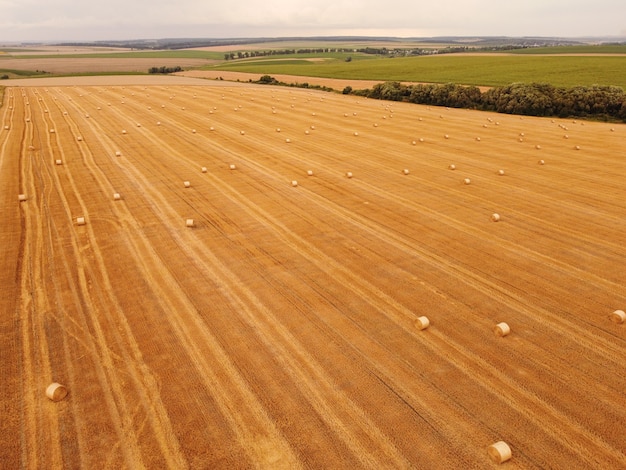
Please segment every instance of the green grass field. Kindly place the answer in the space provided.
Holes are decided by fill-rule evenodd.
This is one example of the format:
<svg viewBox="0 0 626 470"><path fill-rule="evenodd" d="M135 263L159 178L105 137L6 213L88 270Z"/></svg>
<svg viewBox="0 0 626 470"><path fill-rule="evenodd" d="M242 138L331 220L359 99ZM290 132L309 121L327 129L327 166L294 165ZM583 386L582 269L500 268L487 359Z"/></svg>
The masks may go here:
<svg viewBox="0 0 626 470"><path fill-rule="evenodd" d="M626 56L562 56L542 55L537 56L521 55L445 55L399 58L373 58L369 55L365 61L361 55L353 54L351 63L340 59L313 62L293 56L282 60L275 57L270 60L259 59L225 62L216 66L205 68L266 74L285 74L331 78L440 83L453 83L482 86L500 86L518 82L533 83L531 82L549 83L555 86L570 87L581 85L613 85L626 88Z"/></svg>
<svg viewBox="0 0 626 470"><path fill-rule="evenodd" d="M626 54L626 45L614 44L616 45L605 44L601 45L586 45L564 46L559 46L535 48L516 49L508 51L513 54Z"/></svg>

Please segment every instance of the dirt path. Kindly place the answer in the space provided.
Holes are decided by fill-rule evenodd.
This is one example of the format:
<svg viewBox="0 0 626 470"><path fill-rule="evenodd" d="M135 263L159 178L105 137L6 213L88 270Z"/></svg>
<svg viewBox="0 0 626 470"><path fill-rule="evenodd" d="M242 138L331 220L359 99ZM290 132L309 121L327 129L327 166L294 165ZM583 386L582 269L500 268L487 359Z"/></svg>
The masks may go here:
<svg viewBox="0 0 626 470"><path fill-rule="evenodd" d="M353 80L335 79L277 74L272 74L273 77L280 82L287 83L307 83L311 85L324 86L331 88L337 91L342 91L346 86L350 86L354 89L368 89L381 82L374 80ZM181 76L218 80L224 80L234 82L240 82L257 81L261 76L261 74L238 72L200 70L190 70L188 71L176 73Z"/></svg>
<svg viewBox="0 0 626 470"><path fill-rule="evenodd" d="M626 307L622 267L626 258L623 125L530 118L375 101L309 90L177 77L158 77L163 81L47 83L7 88L0 114L0 202L5 222L0 226L1 346L3 387L0 434L6 437L0 459L12 468L490 468L486 446L503 439L513 447L512 468L619 468L626 465L624 375L626 329L607 318L613 310ZM69 387L69 396L56 404L45 397L45 387L55 380ZM509 337L494 336L493 327L503 320L513 328ZM432 324L420 332L414 321L425 314ZM489 219L495 211L502 217L496 224Z"/></svg>

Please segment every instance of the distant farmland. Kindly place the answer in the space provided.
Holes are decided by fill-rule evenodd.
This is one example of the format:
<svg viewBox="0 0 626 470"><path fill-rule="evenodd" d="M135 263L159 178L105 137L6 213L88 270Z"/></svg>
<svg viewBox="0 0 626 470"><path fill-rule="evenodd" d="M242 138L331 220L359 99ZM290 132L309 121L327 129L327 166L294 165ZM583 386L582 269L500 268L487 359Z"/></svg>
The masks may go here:
<svg viewBox="0 0 626 470"><path fill-rule="evenodd" d="M53 74L110 73L121 72L146 73L152 67L170 67L181 66L188 70L251 72L259 75L274 74L337 79L447 83L482 86L500 86L518 82L540 82L564 87L601 85L612 85L626 88L626 56L623 46L578 46L520 49L509 53L445 54L429 56L387 58L379 55L351 52L348 48L381 47L438 47L432 44L427 45L394 43L337 43L332 45L349 51L336 52L329 44L325 44L327 51L322 53L281 54L224 61L226 53L249 52L320 47L325 45L315 41L290 44L281 42L204 48L187 50L139 51L61 47L57 49L50 48L34 51L9 50L0 56L0 75L4 69L13 79L19 72L33 74L43 70Z"/></svg>

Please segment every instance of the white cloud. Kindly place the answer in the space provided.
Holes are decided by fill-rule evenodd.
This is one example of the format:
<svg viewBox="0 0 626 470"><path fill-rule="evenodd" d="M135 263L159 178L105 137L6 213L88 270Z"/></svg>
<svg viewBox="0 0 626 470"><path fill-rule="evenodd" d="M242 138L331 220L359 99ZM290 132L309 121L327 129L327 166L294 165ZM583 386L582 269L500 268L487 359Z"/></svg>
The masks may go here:
<svg viewBox="0 0 626 470"><path fill-rule="evenodd" d="M0 0L0 41L18 40L73 39L81 40L173 37L177 36L230 37L357 34L407 36L455 35L564 36L617 35L625 33L626 2L622 0L599 0L593 3L586 0L527 0L523 2L507 2L503 0L442 0L426 3L402 0L364 0L358 3L350 0L279 0L263 3L253 0L211 2L207 0L106 0L98 2L86 2L82 0Z"/></svg>

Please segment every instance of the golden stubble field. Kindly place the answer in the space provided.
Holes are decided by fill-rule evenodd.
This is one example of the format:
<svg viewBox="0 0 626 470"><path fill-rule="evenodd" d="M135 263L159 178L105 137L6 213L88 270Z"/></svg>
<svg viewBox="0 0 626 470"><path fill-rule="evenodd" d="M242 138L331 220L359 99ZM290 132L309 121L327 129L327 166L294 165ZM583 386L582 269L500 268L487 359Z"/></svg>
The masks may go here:
<svg viewBox="0 0 626 470"><path fill-rule="evenodd" d="M624 268L626 257L626 127L622 125L511 116L383 102L299 89L246 86L148 86L137 85L7 87L0 113L0 242L3 252L0 268L1 433L0 460L4 468L492 468L486 447L500 439L508 443L514 453L504 468L624 468L626 324L610 322L610 313L626 307ZM54 381L63 384L70 393L60 402L46 399L46 387ZM493 334L499 321L511 326L508 337ZM431 323L420 331L415 321L425 315Z"/></svg>

